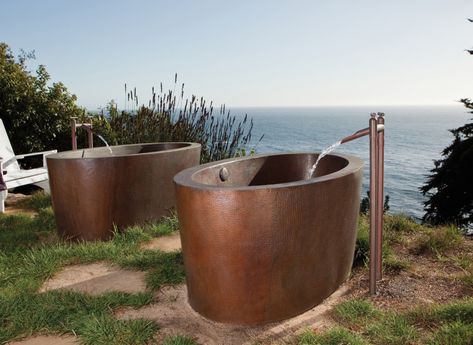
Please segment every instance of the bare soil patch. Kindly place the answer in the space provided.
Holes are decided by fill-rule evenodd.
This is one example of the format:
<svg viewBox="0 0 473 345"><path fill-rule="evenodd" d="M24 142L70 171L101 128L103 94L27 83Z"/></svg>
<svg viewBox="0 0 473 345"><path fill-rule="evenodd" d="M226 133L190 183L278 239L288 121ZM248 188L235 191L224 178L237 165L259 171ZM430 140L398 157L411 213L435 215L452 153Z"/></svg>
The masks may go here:
<svg viewBox="0 0 473 345"><path fill-rule="evenodd" d="M9 342L8 345L76 345L80 344L76 337L70 336L36 336L19 341Z"/></svg>
<svg viewBox="0 0 473 345"><path fill-rule="evenodd" d="M344 299L367 298L376 306L385 310L402 311L415 307L435 303L447 303L457 299L473 296L473 289L465 285L459 278L467 272L454 262L457 256L465 256L473 258L473 243L471 239L465 238L461 246L442 255L433 253L413 254L412 248L399 246L395 248L396 256L401 259L407 260L410 264L409 268L396 272L389 272L385 273L382 280L378 282L378 290L375 296L369 296L369 281L367 267L357 267L352 270L352 276L348 282L349 292L343 297Z"/></svg>
<svg viewBox="0 0 473 345"><path fill-rule="evenodd" d="M180 236L178 232L177 232L170 235L154 238L149 242L146 243L141 246L141 249L156 250L160 250L166 252L171 252L181 250L181 243Z"/></svg>
<svg viewBox="0 0 473 345"><path fill-rule="evenodd" d="M138 309L126 308L119 310L114 314L120 319L132 319L143 318L150 319L158 323L161 329L157 336L158 340L170 335L187 335L195 338L200 344L231 345L252 344L256 341L271 342L278 340L290 339L308 327L322 329L334 324L326 314L332 307L340 302L341 297L348 288L344 285L325 301L314 308L296 317L284 321L257 327L242 326L218 323L205 318L193 310L187 302L187 290L185 284L181 285L165 287L158 292L155 303Z"/></svg>
<svg viewBox="0 0 473 345"><path fill-rule="evenodd" d="M66 289L86 293L93 295L99 295L106 292L113 291L132 293L144 292L146 288L145 278L146 272L120 269L120 268L103 263L93 263L91 264L85 264L68 266L45 282L38 292L42 292L59 289Z"/></svg>
<svg viewBox="0 0 473 345"><path fill-rule="evenodd" d="M30 195L26 195L18 193L11 193L9 192L5 201L5 214L15 214L19 213L27 215L31 217L37 215L37 212L33 210L24 207L24 201L32 197Z"/></svg>

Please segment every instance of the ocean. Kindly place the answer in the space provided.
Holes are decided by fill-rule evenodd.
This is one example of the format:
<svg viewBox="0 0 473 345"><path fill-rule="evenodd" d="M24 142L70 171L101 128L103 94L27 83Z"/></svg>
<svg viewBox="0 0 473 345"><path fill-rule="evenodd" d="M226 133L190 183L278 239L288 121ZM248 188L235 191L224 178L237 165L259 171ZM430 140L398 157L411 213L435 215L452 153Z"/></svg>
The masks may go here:
<svg viewBox="0 0 473 345"><path fill-rule="evenodd" d="M461 126L473 117L460 103L450 106L389 106L355 107L259 108L232 108L232 114L246 114L253 119L252 143L258 153L285 152L318 152L357 130L367 127L371 112L385 112L385 192L390 198L390 213L402 213L417 219L422 219L424 198L419 189L424 183L434 165L433 161L440 159L442 150L452 142L453 136L448 130ZM369 183L369 146L368 137L364 137L342 145L334 152L350 154L359 157L365 161L362 197L366 195ZM262 142L256 142L264 133Z"/></svg>

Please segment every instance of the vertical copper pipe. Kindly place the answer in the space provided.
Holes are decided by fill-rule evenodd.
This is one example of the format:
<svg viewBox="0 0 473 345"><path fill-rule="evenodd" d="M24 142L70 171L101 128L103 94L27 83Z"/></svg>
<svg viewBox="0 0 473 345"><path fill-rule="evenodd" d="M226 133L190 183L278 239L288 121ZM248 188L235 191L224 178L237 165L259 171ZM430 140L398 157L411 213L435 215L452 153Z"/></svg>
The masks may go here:
<svg viewBox="0 0 473 345"><path fill-rule="evenodd" d="M376 214L377 196L376 173L377 149L376 151L377 143L377 123L376 114L372 113L369 122L370 155L370 242L370 265L369 269L370 281L370 294L372 295L376 294L376 281L377 261L376 238Z"/></svg>
<svg viewBox="0 0 473 345"><path fill-rule="evenodd" d="M384 202L384 128L378 132L377 137L377 176L376 180L377 188L376 190L377 194L377 203L376 210L377 208L376 222L377 234L376 238L377 260L377 270L376 279L381 281L382 277L382 257L383 235L383 224ZM378 113L377 124L384 126L384 113Z"/></svg>
<svg viewBox="0 0 473 345"><path fill-rule="evenodd" d="M76 129L76 121L74 117L72 118L71 119L71 130L72 146L72 150L77 150L77 146Z"/></svg>

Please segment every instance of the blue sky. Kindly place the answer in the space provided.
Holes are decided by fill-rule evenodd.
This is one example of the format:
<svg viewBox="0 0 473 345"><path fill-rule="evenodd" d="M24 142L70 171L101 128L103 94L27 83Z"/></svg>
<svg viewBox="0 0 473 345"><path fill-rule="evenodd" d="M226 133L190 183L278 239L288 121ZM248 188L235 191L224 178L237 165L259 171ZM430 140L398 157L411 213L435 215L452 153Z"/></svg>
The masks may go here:
<svg viewBox="0 0 473 345"><path fill-rule="evenodd" d="M172 87L176 71L188 94L192 93L231 106L289 106L451 104L463 97L473 97L472 79L473 57L462 50L473 47L473 24L465 19L473 16L473 2L469 0L403 0L395 1L373 0L250 1L244 0L234 1L145 1L97 0L67 1L61 0L25 1L0 0L0 38L16 52L21 48L36 51L36 63L45 64L54 81L62 81L78 98L79 104L94 109L114 98L121 107L124 101L123 83L137 87L141 99L147 99L152 86L162 81L165 87Z"/></svg>

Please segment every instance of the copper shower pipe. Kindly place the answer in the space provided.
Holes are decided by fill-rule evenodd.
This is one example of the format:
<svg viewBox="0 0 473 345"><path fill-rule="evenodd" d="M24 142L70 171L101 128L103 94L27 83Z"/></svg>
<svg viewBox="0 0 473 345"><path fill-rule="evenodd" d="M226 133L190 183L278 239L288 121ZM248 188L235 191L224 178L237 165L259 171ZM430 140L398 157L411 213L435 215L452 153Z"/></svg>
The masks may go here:
<svg viewBox="0 0 473 345"><path fill-rule="evenodd" d="M376 294L376 282L382 279L382 255L383 233L383 211L384 189L384 113L372 113L369 122L369 127L358 131L351 135L341 140L342 144L359 138L364 136L369 135L370 147L370 289L370 294Z"/></svg>
<svg viewBox="0 0 473 345"><path fill-rule="evenodd" d="M72 150L77 150L77 136L76 134L77 128L84 128L87 132L87 139L89 148L93 148L93 140L92 123L77 123L76 121L77 117L71 117L71 126L72 146Z"/></svg>

